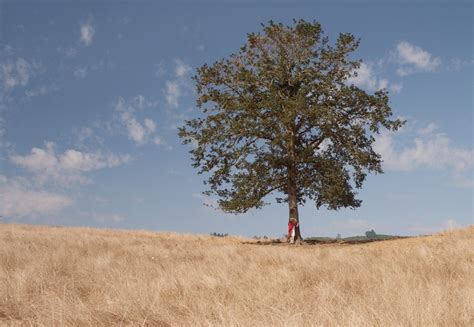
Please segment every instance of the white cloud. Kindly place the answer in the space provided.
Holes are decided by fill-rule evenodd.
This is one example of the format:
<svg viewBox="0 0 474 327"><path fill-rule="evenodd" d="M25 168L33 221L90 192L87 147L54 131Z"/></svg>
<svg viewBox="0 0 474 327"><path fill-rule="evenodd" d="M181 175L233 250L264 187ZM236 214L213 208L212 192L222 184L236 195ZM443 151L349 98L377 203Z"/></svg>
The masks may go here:
<svg viewBox="0 0 474 327"><path fill-rule="evenodd" d="M11 162L33 173L40 184L51 182L58 185L66 186L71 183L87 183L91 181L84 176L84 172L119 166L128 162L131 160L130 155L118 155L111 153L104 154L100 152L90 153L92 152L83 152L71 149L66 150L63 154L56 154L55 149L55 143L46 141L44 149L33 147L30 154L22 156L20 155L13 155L9 157Z"/></svg>
<svg viewBox="0 0 474 327"><path fill-rule="evenodd" d="M155 64L155 76L157 77L161 77L165 75L166 71L165 67L163 62L159 62L161 63Z"/></svg>
<svg viewBox="0 0 474 327"><path fill-rule="evenodd" d="M85 151L90 149L94 149L99 148L103 146L105 141L103 136L101 136L101 132L104 132L104 130L111 132L110 130L107 130L108 126L107 125L108 121L103 123L97 120L90 125L90 127L84 127L77 129L73 129L72 133L73 133L75 140L74 144L77 149Z"/></svg>
<svg viewBox="0 0 474 327"><path fill-rule="evenodd" d="M87 77L90 73L104 69L102 68L112 69L115 67L115 63L113 61L101 59L97 63L89 64L91 65L80 66L76 66L74 69L73 74L77 79L81 79Z"/></svg>
<svg viewBox="0 0 474 327"><path fill-rule="evenodd" d="M457 58L453 58L455 59L451 59L450 63L447 68L449 71L453 71L457 72L461 70L463 66L463 62L459 59Z"/></svg>
<svg viewBox="0 0 474 327"><path fill-rule="evenodd" d="M139 95L133 98L135 99L133 99L136 103L137 106L141 108L142 108L145 102L145 97L143 95Z"/></svg>
<svg viewBox="0 0 474 327"><path fill-rule="evenodd" d="M57 49L58 53L59 53L65 56L70 58L74 58L77 54L78 52L76 48L69 46L71 47L62 48L64 47L58 47Z"/></svg>
<svg viewBox="0 0 474 327"><path fill-rule="evenodd" d="M17 58L16 61L9 61L0 65L0 77L5 91L9 91L18 86L25 86L30 79L32 71L32 65L22 58Z"/></svg>
<svg viewBox="0 0 474 327"><path fill-rule="evenodd" d="M87 22L83 23L80 24L80 40L84 45L89 46L92 44L95 33L95 28L92 24L92 20L90 17Z"/></svg>
<svg viewBox="0 0 474 327"><path fill-rule="evenodd" d="M447 70L451 72L458 72L465 68L473 65L474 63L474 59L468 60L464 60L457 58L452 58L450 61L450 62L447 67Z"/></svg>
<svg viewBox="0 0 474 327"><path fill-rule="evenodd" d="M90 139L93 135L93 131L91 128L87 127L82 127L84 128L81 128L78 134L78 142L83 146L86 140Z"/></svg>
<svg viewBox="0 0 474 327"><path fill-rule="evenodd" d="M347 79L346 84L353 84L358 87L368 89L366 90L373 91L383 89L388 89L395 94L401 92L402 86L401 84L394 83L390 84L388 80L384 78L378 78L374 66L379 66L383 64L379 61L375 65L371 63L361 63L359 68L351 72L351 77Z"/></svg>
<svg viewBox="0 0 474 327"><path fill-rule="evenodd" d="M433 57L430 53L420 47L411 44L405 41L402 41L397 44L395 54L395 59L400 65L396 72L401 76L406 76L414 73L421 72L432 72L436 70L441 63L441 59Z"/></svg>
<svg viewBox="0 0 474 327"><path fill-rule="evenodd" d="M152 102L147 102L143 96L139 95L130 102L128 104L124 99L120 97L114 109L120 113L119 118L122 124L125 125L129 139L134 141L138 145L143 145L151 141L156 144L153 140L159 137L153 135L156 130L156 123L150 118L145 118L142 123L136 118L134 114L137 108L153 107L156 104Z"/></svg>
<svg viewBox="0 0 474 327"><path fill-rule="evenodd" d="M388 85L388 80L386 79L380 79L378 82L378 87L376 88L381 89L387 89Z"/></svg>
<svg viewBox="0 0 474 327"><path fill-rule="evenodd" d="M175 59L175 66L174 70L175 78L172 80L167 80L163 92L165 96L166 102L169 107L176 108L179 106L180 99L182 98L184 94L188 92L192 87L188 79L188 75L192 68L179 59ZM157 76L161 75L165 71L161 68L162 64L160 62L160 68L155 75Z"/></svg>
<svg viewBox="0 0 474 327"><path fill-rule="evenodd" d="M87 67L76 67L76 68L73 73L73 74L76 78L81 79L86 77L88 73Z"/></svg>
<svg viewBox="0 0 474 327"><path fill-rule="evenodd" d="M54 214L70 206L75 202L70 198L64 195L52 193L44 191L32 189L30 185L23 180L9 178L0 174L0 197L3 201L0 201L0 215L8 218L32 216L33 217L46 214Z"/></svg>
<svg viewBox="0 0 474 327"><path fill-rule="evenodd" d="M395 144L393 133L387 132L383 132L378 136L374 145L374 150L382 155L383 165L386 169L397 171L410 171L421 168L427 168L441 170L451 170L454 184L460 187L471 187L473 184L472 176L465 176L474 170L474 150L467 148L459 147L452 144L452 140L445 134L441 133L433 133L438 127L432 123L418 130L418 136L415 137L412 145L398 150Z"/></svg>
<svg viewBox="0 0 474 327"><path fill-rule="evenodd" d="M187 65L182 61L180 59L176 59L175 62L175 73L176 77L183 77L189 73L191 71L191 67Z"/></svg>
<svg viewBox="0 0 474 327"><path fill-rule="evenodd" d="M396 94L400 93L403 87L402 83L392 83L390 86L390 91L395 94Z"/></svg>
<svg viewBox="0 0 474 327"><path fill-rule="evenodd" d="M0 114L0 148L6 146L7 142L4 141L3 138L5 134L6 130L5 126L6 126L5 120ZM0 160L4 159L3 158L0 154ZM0 108L1 110L1 105Z"/></svg>
<svg viewBox="0 0 474 327"><path fill-rule="evenodd" d="M127 129L129 139L133 140L137 145L141 145L145 144L145 141L146 131L143 125L142 125L134 118L130 112L125 111L121 113L121 118Z"/></svg>
<svg viewBox="0 0 474 327"><path fill-rule="evenodd" d="M359 68L353 72L351 77L346 81L350 84L354 84L355 86L367 88L371 90L375 89L377 82L377 78L376 78L372 68L372 65L364 63L361 63Z"/></svg>
<svg viewBox="0 0 474 327"><path fill-rule="evenodd" d="M166 143L159 137L157 136L153 138L153 143L157 145L162 145Z"/></svg>
<svg viewBox="0 0 474 327"><path fill-rule="evenodd" d="M35 89L25 91L25 95L28 97L32 97L37 96L44 95L48 93L48 89L47 87L43 85L44 86L39 87Z"/></svg>
<svg viewBox="0 0 474 327"><path fill-rule="evenodd" d="M55 91L59 90L59 88L56 84L53 84L49 85L42 85L38 87L28 90L25 91L25 95L29 98L33 98L32 97L45 95Z"/></svg>
<svg viewBox="0 0 474 327"><path fill-rule="evenodd" d="M176 82L166 81L165 97L168 104L169 105L176 108L179 104L179 99L181 96L181 90L179 84Z"/></svg>
<svg viewBox="0 0 474 327"><path fill-rule="evenodd" d="M425 127L421 127L423 128L418 129L418 133L421 135L426 135L431 134L439 127L434 123L430 123Z"/></svg>
<svg viewBox="0 0 474 327"><path fill-rule="evenodd" d="M153 133L156 129L156 125L154 121L148 118L145 118L144 123L145 126L147 131L150 133Z"/></svg>

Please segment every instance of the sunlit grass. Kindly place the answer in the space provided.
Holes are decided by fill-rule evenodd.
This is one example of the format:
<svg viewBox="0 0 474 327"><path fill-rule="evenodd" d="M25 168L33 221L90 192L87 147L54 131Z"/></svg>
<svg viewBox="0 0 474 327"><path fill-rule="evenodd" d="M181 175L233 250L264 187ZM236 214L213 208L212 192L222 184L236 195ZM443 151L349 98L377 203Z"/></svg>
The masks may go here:
<svg viewBox="0 0 474 327"><path fill-rule="evenodd" d="M426 237L378 242L360 245L321 245L303 246L249 244L250 240L231 237L224 238L175 234L74 228L57 228L4 224L0 228L0 324L81 325L167 325L310 326L470 326L474 325L474 226Z"/></svg>

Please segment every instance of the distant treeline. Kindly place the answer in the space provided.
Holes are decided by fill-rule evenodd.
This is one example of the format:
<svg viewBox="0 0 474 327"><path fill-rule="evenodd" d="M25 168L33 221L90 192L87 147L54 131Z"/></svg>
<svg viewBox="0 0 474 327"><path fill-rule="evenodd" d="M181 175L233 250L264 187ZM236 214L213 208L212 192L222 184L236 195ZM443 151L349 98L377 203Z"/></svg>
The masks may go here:
<svg viewBox="0 0 474 327"><path fill-rule="evenodd" d="M318 236L308 237L303 240L307 241L329 242L344 241L355 241L378 240L384 240L398 238L404 238L408 236L404 236L381 234L377 234L373 229L365 232L365 236L353 236L342 238L339 233L336 237L332 237ZM214 237L226 237L230 234L226 233L221 233L211 232L210 235ZM258 240L267 240L271 238L265 236L254 236L251 238ZM286 235L283 235L282 238L286 238Z"/></svg>
<svg viewBox="0 0 474 327"><path fill-rule="evenodd" d="M342 238L339 233L336 237L317 237L319 236L305 238L305 240L307 240L312 241L310 240L319 241L331 241L335 240L348 241L372 240L381 240L397 238L401 238L402 237L397 235L377 234L373 229L365 232L365 236L353 236Z"/></svg>
<svg viewBox="0 0 474 327"><path fill-rule="evenodd" d="M228 235L228 233L219 233L214 232L210 233L211 236L218 237L227 237Z"/></svg>

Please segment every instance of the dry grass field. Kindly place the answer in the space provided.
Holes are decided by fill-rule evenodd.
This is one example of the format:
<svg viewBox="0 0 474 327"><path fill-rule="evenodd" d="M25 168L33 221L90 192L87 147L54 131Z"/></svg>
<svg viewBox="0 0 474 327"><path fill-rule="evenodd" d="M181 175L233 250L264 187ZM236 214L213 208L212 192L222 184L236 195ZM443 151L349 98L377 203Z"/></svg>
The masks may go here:
<svg viewBox="0 0 474 327"><path fill-rule="evenodd" d="M227 326L474 326L474 226L464 229L447 231L432 236L355 245L328 244L299 246L250 244L250 240L230 237L226 238L132 231L103 230L82 228L60 228L5 224L0 224L0 325L41 325L45 326L76 325L110 326L115 325L192 326L222 325Z"/></svg>

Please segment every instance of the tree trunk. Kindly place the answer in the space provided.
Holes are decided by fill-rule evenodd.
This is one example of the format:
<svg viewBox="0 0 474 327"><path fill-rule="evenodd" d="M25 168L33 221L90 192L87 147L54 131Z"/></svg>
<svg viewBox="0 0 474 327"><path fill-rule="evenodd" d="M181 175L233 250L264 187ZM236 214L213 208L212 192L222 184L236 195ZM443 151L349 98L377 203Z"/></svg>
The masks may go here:
<svg viewBox="0 0 474 327"><path fill-rule="evenodd" d="M298 201L297 194L296 171L295 167L289 167L288 172L288 196L289 216L289 220L293 218L297 220L297 225L295 228L295 242L298 242L302 240L299 223Z"/></svg>
<svg viewBox="0 0 474 327"><path fill-rule="evenodd" d="M287 168L288 176L287 185L289 213L289 220L295 218L297 223L295 227L295 237L294 241L299 242L302 240L299 223L298 202L297 170L296 163L296 137L295 124L293 123L288 127L289 133L289 138L288 149L290 162ZM293 117L292 122L296 121Z"/></svg>

